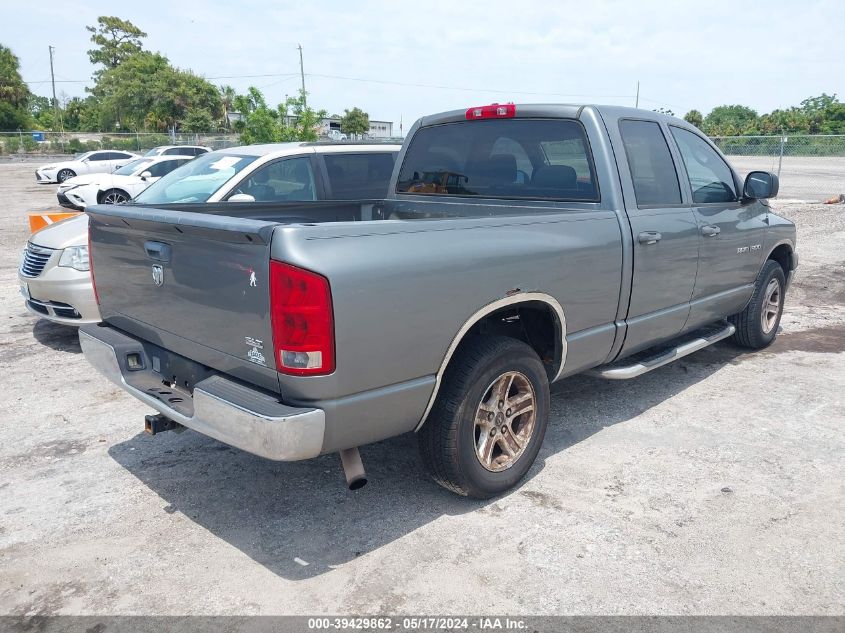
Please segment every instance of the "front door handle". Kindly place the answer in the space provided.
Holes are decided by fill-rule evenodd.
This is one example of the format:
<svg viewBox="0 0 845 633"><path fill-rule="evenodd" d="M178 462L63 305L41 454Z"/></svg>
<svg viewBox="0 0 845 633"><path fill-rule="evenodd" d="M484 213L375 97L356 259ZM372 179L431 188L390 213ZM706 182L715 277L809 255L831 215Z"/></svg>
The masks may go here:
<svg viewBox="0 0 845 633"><path fill-rule="evenodd" d="M702 227L701 228L701 234L706 237L713 237L719 235L721 230L719 226L707 225Z"/></svg>
<svg viewBox="0 0 845 633"><path fill-rule="evenodd" d="M658 242L662 239L661 233L656 231L647 231L639 233L638 237L638 241L640 244L647 245L654 244Z"/></svg>

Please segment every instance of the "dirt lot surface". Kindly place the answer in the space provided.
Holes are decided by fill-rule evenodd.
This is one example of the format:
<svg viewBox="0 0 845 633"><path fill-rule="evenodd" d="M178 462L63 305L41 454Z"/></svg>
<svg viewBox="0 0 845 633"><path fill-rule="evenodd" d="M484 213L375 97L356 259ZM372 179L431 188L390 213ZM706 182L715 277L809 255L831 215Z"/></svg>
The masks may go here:
<svg viewBox="0 0 845 633"><path fill-rule="evenodd" d="M151 411L100 377L83 360L74 331L28 315L18 292L16 265L27 236L25 212L53 207L55 186L35 186L32 165L0 163L0 363L3 379L0 433L0 614L278 614L353 613L842 614L845 610L844 465L845 379L845 206L775 203L775 208L798 223L801 264L776 344L762 353L745 353L725 343L717 345L630 382L612 382L577 376L553 387L551 424L539 460L522 487L497 500L480 503L457 498L424 479L413 435L362 448L371 483L357 494L346 491L336 455L298 463L270 463L192 432L151 437L142 434L143 415Z"/></svg>

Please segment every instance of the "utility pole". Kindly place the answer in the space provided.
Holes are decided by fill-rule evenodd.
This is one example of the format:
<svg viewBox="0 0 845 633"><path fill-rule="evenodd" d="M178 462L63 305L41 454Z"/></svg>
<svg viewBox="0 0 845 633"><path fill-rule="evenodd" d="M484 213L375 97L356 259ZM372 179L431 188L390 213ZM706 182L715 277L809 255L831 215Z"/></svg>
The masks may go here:
<svg viewBox="0 0 845 633"><path fill-rule="evenodd" d="M53 61L54 46L48 46L50 61L52 92L52 102L54 113L54 127L59 124L58 108L58 104L55 87L55 81Z"/></svg>
<svg viewBox="0 0 845 633"><path fill-rule="evenodd" d="M300 43L298 46L300 61L301 81L301 85L303 104L303 108L307 107L306 106L306 95L305 84L304 71L302 47Z"/></svg>
<svg viewBox="0 0 845 633"><path fill-rule="evenodd" d="M638 80L637 83L636 96L635 103L635 107L638 108L639 98L640 87L640 83Z"/></svg>

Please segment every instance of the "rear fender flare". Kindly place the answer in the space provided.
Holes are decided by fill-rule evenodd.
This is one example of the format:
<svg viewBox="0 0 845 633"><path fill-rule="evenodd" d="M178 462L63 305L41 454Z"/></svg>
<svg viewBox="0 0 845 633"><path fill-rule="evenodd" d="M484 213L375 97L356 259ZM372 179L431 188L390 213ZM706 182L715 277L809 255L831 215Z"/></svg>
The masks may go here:
<svg viewBox="0 0 845 633"><path fill-rule="evenodd" d="M464 323L453 338L435 376L435 384L425 410L418 424L414 430L419 431L425 422L433 406L442 383L443 376L456 350L464 338L474 325L488 315L502 308L530 302L538 302L546 304L554 313L557 321L560 349L560 357L555 375L550 382L556 381L563 374L567 352L565 313L562 306L555 298L548 294L539 292L521 292L492 302L479 309L468 319Z"/></svg>

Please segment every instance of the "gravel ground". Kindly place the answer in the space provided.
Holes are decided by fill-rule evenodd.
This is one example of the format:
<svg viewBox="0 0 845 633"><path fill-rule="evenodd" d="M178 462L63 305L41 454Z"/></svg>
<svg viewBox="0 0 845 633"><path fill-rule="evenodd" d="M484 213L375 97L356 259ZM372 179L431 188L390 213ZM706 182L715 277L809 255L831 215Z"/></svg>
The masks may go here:
<svg viewBox="0 0 845 633"><path fill-rule="evenodd" d="M150 437L140 431L147 408L97 375L82 359L74 331L29 316L17 291L16 264L27 235L25 212L53 207L55 188L35 186L31 165L0 163L0 364L3 374L0 435L0 614L292 614L339 613L726 614L845 614L843 463L845 402L845 207L781 203L774 206L798 224L801 267L788 301L780 338L768 351L748 354L722 343L632 381L615 383L577 376L553 387L551 424L537 464L522 487L495 501L477 502L457 498L424 479L412 435L362 448L371 483L358 493L346 492L336 455L288 465L265 461L191 432Z"/></svg>

